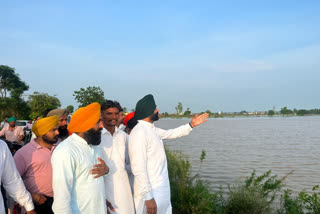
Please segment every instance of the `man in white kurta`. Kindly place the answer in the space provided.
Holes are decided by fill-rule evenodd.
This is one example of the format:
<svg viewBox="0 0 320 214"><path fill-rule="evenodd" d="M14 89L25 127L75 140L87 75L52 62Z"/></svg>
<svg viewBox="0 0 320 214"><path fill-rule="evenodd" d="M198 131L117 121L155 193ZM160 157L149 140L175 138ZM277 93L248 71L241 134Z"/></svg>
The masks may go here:
<svg viewBox="0 0 320 214"><path fill-rule="evenodd" d="M100 106L98 103L94 103L86 107L78 109L73 115L68 128L68 130L74 133L56 147L52 155L51 161L53 172L53 188L54 196L53 209L54 213L63 214L103 214L107 213L104 176L96 178L92 173L91 174L93 165L101 163L101 159L105 159L104 154L99 145L101 140L101 131L103 126L100 120Z"/></svg>
<svg viewBox="0 0 320 214"><path fill-rule="evenodd" d="M167 160L162 139L172 139L184 136L190 133L192 128L206 121L208 114L198 115L194 117L190 123L171 130L165 130L157 128L154 126L153 122L159 119L157 109L152 95L148 95L137 102L134 118L138 120L138 124L133 129L130 134L129 141L129 153L132 171L134 175L134 198L137 214L147 213L152 214L156 213L161 214L172 214L172 209L170 199L170 188L167 165Z"/></svg>
<svg viewBox="0 0 320 214"><path fill-rule="evenodd" d="M5 142L0 139L0 185L3 185L4 188L9 195L11 197L22 206L27 210L27 213L35 213L34 209L34 205L30 193L26 189L18 171L16 168L12 155ZM0 192L0 213L2 214L6 213L2 194Z"/></svg>
<svg viewBox="0 0 320 214"><path fill-rule="evenodd" d="M108 175L105 180L106 184L106 193L107 199L111 204L117 214L130 214L135 212L134 207L131 189L127 173L125 167L125 150L127 138L127 134L118 128L116 125L119 115L119 110L117 106L117 102L109 100L102 104L101 112L102 114L101 120L102 119L104 127L102 131L101 139L101 143L100 145L104 151L107 157L106 162L110 170ZM113 213L110 209L109 213Z"/></svg>

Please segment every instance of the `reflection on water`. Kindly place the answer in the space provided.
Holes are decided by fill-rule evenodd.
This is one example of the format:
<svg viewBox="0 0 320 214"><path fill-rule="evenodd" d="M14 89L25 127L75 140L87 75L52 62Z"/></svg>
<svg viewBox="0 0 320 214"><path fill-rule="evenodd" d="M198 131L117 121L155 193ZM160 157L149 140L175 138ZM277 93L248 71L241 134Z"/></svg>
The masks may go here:
<svg viewBox="0 0 320 214"><path fill-rule="evenodd" d="M297 192L306 189L309 193L313 186L320 184L320 116L309 117L281 117L233 118L227 118L211 119L206 123L196 128L187 136L173 140L164 140L165 144L172 150L179 150L188 156L193 168L193 172L198 172L199 168L201 151L205 150L207 155L202 165L200 173L202 178L210 181L213 190L218 190L220 185L226 188L227 184L233 184L239 178L248 177L254 168L259 173L263 173L271 169L273 173L281 177L292 171L294 172L286 179L287 187ZM167 129L176 127L190 121L187 119L161 119L156 124L157 127Z"/></svg>

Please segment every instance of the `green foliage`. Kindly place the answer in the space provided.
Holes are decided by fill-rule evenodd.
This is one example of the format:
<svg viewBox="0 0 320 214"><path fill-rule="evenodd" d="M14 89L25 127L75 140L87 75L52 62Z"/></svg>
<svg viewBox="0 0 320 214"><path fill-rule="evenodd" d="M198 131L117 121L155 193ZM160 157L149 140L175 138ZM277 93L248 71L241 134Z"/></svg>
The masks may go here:
<svg viewBox="0 0 320 214"><path fill-rule="evenodd" d="M24 82L20 79L19 75L15 72L14 68L4 65L0 65L0 92L2 100L3 101L7 98L8 92L10 92L12 97L20 97L23 92L29 89L29 86Z"/></svg>
<svg viewBox="0 0 320 214"><path fill-rule="evenodd" d="M208 113L210 115L214 114L209 110L206 110L205 113Z"/></svg>
<svg viewBox="0 0 320 214"><path fill-rule="evenodd" d="M304 191L300 192L298 196L293 196L290 190L285 190L284 195L281 196L281 206L279 210L278 208L278 213L281 214L301 214L308 213L306 214L320 213L320 192L315 191L319 189L319 185L318 185L312 188L313 193L309 194Z"/></svg>
<svg viewBox="0 0 320 214"><path fill-rule="evenodd" d="M183 109L183 106L181 102L178 102L178 104L175 108L178 115L182 113Z"/></svg>
<svg viewBox="0 0 320 214"><path fill-rule="evenodd" d="M167 159L168 163L168 169L170 182L171 194L171 201L173 209L173 213L180 214L188 214L199 213L203 214L218 213L223 213L220 208L219 203L223 203L223 197L220 195L210 193L208 183L205 182L199 179L199 175L192 176L191 171L191 166L188 160L184 159L180 153L176 152L171 152L168 150L166 150Z"/></svg>
<svg viewBox="0 0 320 214"><path fill-rule="evenodd" d="M31 109L31 113L30 118L35 118L38 116L47 116L43 114L49 109L53 109L58 108L61 106L60 100L57 97L48 95L47 93L34 92L33 94L29 95L29 102L28 102Z"/></svg>
<svg viewBox="0 0 320 214"><path fill-rule="evenodd" d="M189 106L184 113L184 114L182 115L187 116L191 114L190 108L189 110Z"/></svg>
<svg viewBox="0 0 320 214"><path fill-rule="evenodd" d="M27 118L29 113L30 113L30 109L25 101L20 98L23 92L29 89L28 85L20 79L19 75L15 72L14 68L4 65L0 65L0 92L1 96L0 101L0 115L1 119L5 115L15 116L21 119Z"/></svg>
<svg viewBox="0 0 320 214"><path fill-rule="evenodd" d="M126 113L127 113L127 108L125 107L123 107L123 112Z"/></svg>
<svg viewBox="0 0 320 214"><path fill-rule="evenodd" d="M301 110L297 110L297 112L296 112L298 116L305 116L303 115L308 114L308 111L304 109L299 109Z"/></svg>
<svg viewBox="0 0 320 214"><path fill-rule="evenodd" d="M74 109L75 108L71 105L69 105L65 108L67 109L69 113L73 113Z"/></svg>
<svg viewBox="0 0 320 214"><path fill-rule="evenodd" d="M293 114L293 111L287 108L288 107L283 107L282 109L281 107L280 113L284 115Z"/></svg>
<svg viewBox="0 0 320 214"><path fill-rule="evenodd" d="M275 111L273 110L269 110L267 114L269 115L267 116L271 116L275 115Z"/></svg>
<svg viewBox="0 0 320 214"><path fill-rule="evenodd" d="M270 177L271 169L267 172L260 176L256 176L255 169L249 178L246 179L244 183L240 183L231 187L229 185L229 197L226 202L226 213L233 213L260 214L267 213L271 210L271 205L275 198L277 193L280 191L283 186L282 182L285 178L278 180L276 175Z"/></svg>
<svg viewBox="0 0 320 214"><path fill-rule="evenodd" d="M74 96L76 101L80 104L79 107L83 107L88 105L94 102L103 103L104 99L104 93L100 87L93 86L93 87L90 86L85 89L81 87L79 91L74 91L73 97Z"/></svg>

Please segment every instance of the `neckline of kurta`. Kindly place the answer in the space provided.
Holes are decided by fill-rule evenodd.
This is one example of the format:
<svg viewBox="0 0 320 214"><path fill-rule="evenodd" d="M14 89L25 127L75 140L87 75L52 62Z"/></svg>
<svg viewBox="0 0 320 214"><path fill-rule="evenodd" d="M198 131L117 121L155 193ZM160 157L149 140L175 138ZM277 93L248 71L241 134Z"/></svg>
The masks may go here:
<svg viewBox="0 0 320 214"><path fill-rule="evenodd" d="M120 131L120 130L116 125L115 127L115 131L113 135L111 135L111 134L107 129L103 128L101 133L103 134L101 135L107 134L111 136L112 137Z"/></svg>
<svg viewBox="0 0 320 214"><path fill-rule="evenodd" d="M152 123L147 122L143 120L138 120L138 123L144 124L151 127L154 127L154 124Z"/></svg>
<svg viewBox="0 0 320 214"><path fill-rule="evenodd" d="M75 133L74 133L70 136L72 137L77 141L75 142L79 142L79 143L90 147L91 149L93 146L94 145L90 145L86 142L88 141L86 141L81 137Z"/></svg>

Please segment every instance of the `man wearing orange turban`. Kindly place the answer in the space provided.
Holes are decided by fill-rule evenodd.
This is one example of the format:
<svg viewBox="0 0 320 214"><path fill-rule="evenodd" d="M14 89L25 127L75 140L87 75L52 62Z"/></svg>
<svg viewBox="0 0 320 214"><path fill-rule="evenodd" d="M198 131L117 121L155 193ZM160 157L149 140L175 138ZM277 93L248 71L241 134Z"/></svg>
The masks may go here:
<svg viewBox="0 0 320 214"><path fill-rule="evenodd" d="M54 197L53 209L54 213L83 213L87 214L94 213L107 213L104 176L99 177L91 174L102 169L102 174L107 174L109 169L106 167L101 167L104 163L105 157L104 153L99 146L101 139L101 132L103 125L100 119L100 104L93 103L85 107L79 108L72 116L68 129L73 134L59 144L53 153L51 161L53 170L53 185ZM94 169L91 168L94 164Z"/></svg>
<svg viewBox="0 0 320 214"><path fill-rule="evenodd" d="M15 153L14 158L17 168L20 174L23 179L26 188L30 193L35 206L35 211L39 214L43 213L48 214L53 214L52 207L53 200L52 177L51 155L56 143L57 143L59 134L58 129L58 118L59 117L55 116L44 118L36 121L32 128L32 130L37 137L30 142Z"/></svg>

